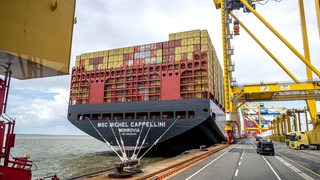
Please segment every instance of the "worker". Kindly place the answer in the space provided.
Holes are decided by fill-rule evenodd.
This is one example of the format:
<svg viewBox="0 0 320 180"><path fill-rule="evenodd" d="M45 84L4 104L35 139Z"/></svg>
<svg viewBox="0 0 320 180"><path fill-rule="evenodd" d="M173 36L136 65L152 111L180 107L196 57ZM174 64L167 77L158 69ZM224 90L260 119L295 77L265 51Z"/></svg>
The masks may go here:
<svg viewBox="0 0 320 180"><path fill-rule="evenodd" d="M239 30L240 32L239 22L235 20L233 23L234 27L233 28L234 35L240 35Z"/></svg>

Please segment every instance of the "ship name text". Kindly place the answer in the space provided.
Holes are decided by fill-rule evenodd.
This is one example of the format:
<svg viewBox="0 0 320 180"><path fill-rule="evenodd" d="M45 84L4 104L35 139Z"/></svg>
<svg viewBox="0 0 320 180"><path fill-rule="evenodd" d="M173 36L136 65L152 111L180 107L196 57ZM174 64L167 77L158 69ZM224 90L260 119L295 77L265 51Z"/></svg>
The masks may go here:
<svg viewBox="0 0 320 180"><path fill-rule="evenodd" d="M107 123L109 122L105 122L101 123L97 123L97 127L115 127L124 128L128 128L143 127L141 126L148 127L166 127L166 122L113 122Z"/></svg>

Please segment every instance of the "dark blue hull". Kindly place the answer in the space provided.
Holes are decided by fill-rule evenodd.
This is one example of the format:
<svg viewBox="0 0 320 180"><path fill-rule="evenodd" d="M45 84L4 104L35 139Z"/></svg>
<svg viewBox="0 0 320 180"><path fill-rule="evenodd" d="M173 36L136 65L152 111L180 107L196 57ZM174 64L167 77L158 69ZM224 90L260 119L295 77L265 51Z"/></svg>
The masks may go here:
<svg viewBox="0 0 320 180"><path fill-rule="evenodd" d="M225 125L225 113L210 99L205 98L203 99L193 99L171 100L154 101L132 102L117 103L95 104L84 104L70 105L68 111L68 118L71 123L84 132L102 141L106 141L116 148L124 146L128 150L133 150L137 147L141 147L145 150L156 142L159 142L150 150L149 155L159 155L159 156L176 154L189 149L197 148L201 145L213 145L226 140L226 133L224 129Z"/></svg>

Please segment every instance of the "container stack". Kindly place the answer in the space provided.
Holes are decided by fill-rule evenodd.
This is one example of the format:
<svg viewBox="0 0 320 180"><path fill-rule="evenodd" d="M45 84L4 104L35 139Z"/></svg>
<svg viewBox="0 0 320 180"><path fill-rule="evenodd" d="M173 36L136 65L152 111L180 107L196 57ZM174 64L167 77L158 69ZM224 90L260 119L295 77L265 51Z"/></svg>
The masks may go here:
<svg viewBox="0 0 320 180"><path fill-rule="evenodd" d="M123 102L160 100L192 98L210 98L223 107L224 103L223 80L223 72L216 53L209 36L207 30L194 30L183 32L169 34L169 41L147 44L83 54L77 57L76 62L76 67L73 68L71 86L70 99L70 103L75 104L81 104Z"/></svg>

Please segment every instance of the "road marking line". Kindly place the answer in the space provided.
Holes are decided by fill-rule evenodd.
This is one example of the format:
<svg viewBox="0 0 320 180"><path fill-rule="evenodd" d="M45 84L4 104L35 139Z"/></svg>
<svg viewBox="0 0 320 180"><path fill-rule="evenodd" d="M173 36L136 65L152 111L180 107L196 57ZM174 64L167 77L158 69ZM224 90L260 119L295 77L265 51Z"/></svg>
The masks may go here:
<svg viewBox="0 0 320 180"><path fill-rule="evenodd" d="M239 175L238 174L238 168L235 173L235 176Z"/></svg>
<svg viewBox="0 0 320 180"><path fill-rule="evenodd" d="M313 180L313 178L302 172L302 171L295 167L291 164L280 157L278 156L276 156L277 159L291 169L302 177L307 180Z"/></svg>
<svg viewBox="0 0 320 180"><path fill-rule="evenodd" d="M241 162L239 162L238 166L242 165L241 164Z"/></svg>
<svg viewBox="0 0 320 180"><path fill-rule="evenodd" d="M200 169L196 172L187 178L186 180L189 180L203 170L211 164L217 160L231 150L229 149L230 150L226 151L222 154L213 160L205 166Z"/></svg>
<svg viewBox="0 0 320 180"><path fill-rule="evenodd" d="M304 166L293 160L288 157L287 157L282 154L278 152L276 153L280 155L283 157L285 157L285 158L299 166L313 174L319 177L320 177L320 174L317 173L311 170Z"/></svg>
<svg viewBox="0 0 320 180"><path fill-rule="evenodd" d="M262 156L265 161L273 172L279 180L281 180L281 178L279 176L272 167L269 163L264 156Z"/></svg>

